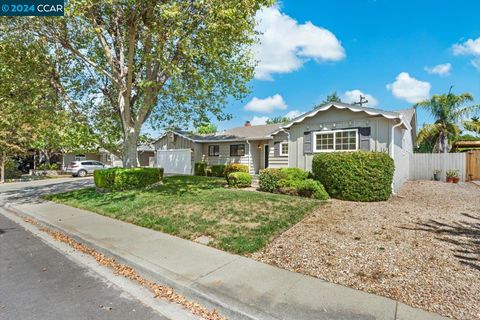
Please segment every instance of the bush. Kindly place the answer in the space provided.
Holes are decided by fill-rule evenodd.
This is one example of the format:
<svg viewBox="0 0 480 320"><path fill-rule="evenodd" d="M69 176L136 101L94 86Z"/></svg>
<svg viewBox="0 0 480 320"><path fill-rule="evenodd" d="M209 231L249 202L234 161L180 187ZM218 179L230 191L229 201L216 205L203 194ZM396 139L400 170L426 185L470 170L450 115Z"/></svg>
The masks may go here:
<svg viewBox="0 0 480 320"><path fill-rule="evenodd" d="M40 170L59 170L60 166L56 163L46 164L48 163L43 163L39 165L38 165L37 169Z"/></svg>
<svg viewBox="0 0 480 320"><path fill-rule="evenodd" d="M229 177L230 173L237 172L249 173L248 172L249 170L247 165L233 163L225 166L224 174L226 178L227 182L229 182Z"/></svg>
<svg viewBox="0 0 480 320"><path fill-rule="evenodd" d="M94 180L96 187L105 189L116 190L121 190L138 189L143 188L160 181L163 179L163 168L133 168L129 169L125 168L110 168L112 169L98 170L94 170Z"/></svg>
<svg viewBox="0 0 480 320"><path fill-rule="evenodd" d="M5 179L17 179L21 178L22 174L22 172L18 169L18 165L15 161L11 160L7 160L5 163L4 170L5 168Z"/></svg>
<svg viewBox="0 0 480 320"><path fill-rule="evenodd" d="M279 181L287 178L287 175L281 172L280 169L274 169L268 168L260 171L259 178L259 190L267 192L275 192L279 187Z"/></svg>
<svg viewBox="0 0 480 320"><path fill-rule="evenodd" d="M358 201L380 201L387 200L390 196L392 192L392 184L394 172L394 161L388 154L381 152L371 152L360 151L356 152L323 153L314 156L312 166L314 177L324 185L326 190L331 197L345 200Z"/></svg>
<svg viewBox="0 0 480 320"><path fill-rule="evenodd" d="M206 176L207 174L207 163L204 162L194 163L194 175L197 176Z"/></svg>
<svg viewBox="0 0 480 320"><path fill-rule="evenodd" d="M95 170L93 175L94 177L94 182L96 187L106 189L112 189L114 184L115 176L115 172L120 169L118 168L112 168L108 169L100 170Z"/></svg>
<svg viewBox="0 0 480 320"><path fill-rule="evenodd" d="M225 175L225 171L226 165L213 165L209 168L210 170L210 174L211 176L220 177L224 177Z"/></svg>
<svg viewBox="0 0 480 320"><path fill-rule="evenodd" d="M328 200L329 196L324 187L321 183L315 180L311 179L307 179L305 180L299 181L295 187L296 190L298 195L303 197L314 198L320 200Z"/></svg>
<svg viewBox="0 0 480 320"><path fill-rule="evenodd" d="M243 172L233 172L228 175L228 185L231 187L241 188L250 187L252 183L252 178L250 174Z"/></svg>

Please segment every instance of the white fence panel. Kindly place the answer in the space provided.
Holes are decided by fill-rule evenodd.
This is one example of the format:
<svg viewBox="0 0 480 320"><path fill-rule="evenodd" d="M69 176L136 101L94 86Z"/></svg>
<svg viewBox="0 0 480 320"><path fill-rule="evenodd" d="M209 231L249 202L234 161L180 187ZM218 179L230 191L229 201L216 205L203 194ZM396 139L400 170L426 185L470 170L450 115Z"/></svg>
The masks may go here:
<svg viewBox="0 0 480 320"><path fill-rule="evenodd" d="M410 180L432 180L434 170L441 170L442 179L445 180L445 172L449 170L458 170L459 172L461 181L465 181L466 175L466 153L449 153L445 154L435 153L415 153L413 156L412 162L410 166Z"/></svg>

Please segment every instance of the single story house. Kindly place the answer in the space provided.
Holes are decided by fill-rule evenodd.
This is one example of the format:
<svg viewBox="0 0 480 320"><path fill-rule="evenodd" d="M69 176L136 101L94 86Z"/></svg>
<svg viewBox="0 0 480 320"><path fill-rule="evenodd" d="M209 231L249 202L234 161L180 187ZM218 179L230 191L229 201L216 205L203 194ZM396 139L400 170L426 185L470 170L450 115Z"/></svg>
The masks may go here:
<svg viewBox="0 0 480 320"><path fill-rule="evenodd" d="M364 150L388 152L395 162L394 190L396 191L409 177L409 167L412 156L416 132L416 116L415 109L389 111L342 103L329 103L320 106L293 119L289 123L253 126L247 121L244 126L208 135L199 135L180 130L171 130L166 132L153 143L156 151L156 166L163 167L166 173L192 174L194 162L206 162L210 165L234 163L240 163L248 166L251 174L255 174L265 168L296 167L311 171L313 157L316 153Z"/></svg>
<svg viewBox="0 0 480 320"><path fill-rule="evenodd" d="M62 159L62 169L66 168L70 162L75 161L81 161L86 160L99 161L105 164L110 165L114 167L122 167L123 163L121 159L103 148L99 148L97 152L73 153L64 153ZM152 167L154 164L155 151L153 145L147 144L145 145L139 145L137 149L139 166L142 167Z"/></svg>

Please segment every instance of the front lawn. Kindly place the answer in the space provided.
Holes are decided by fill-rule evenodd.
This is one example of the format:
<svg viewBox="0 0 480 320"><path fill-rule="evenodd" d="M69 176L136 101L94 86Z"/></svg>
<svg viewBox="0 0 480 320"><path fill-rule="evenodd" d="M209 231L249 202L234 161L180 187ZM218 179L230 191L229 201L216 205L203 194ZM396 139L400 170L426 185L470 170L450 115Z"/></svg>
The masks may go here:
<svg viewBox="0 0 480 320"><path fill-rule="evenodd" d="M151 190L142 190L106 193L97 193L94 188L90 188L47 196L49 200L96 212L100 214L171 234L190 240L194 240L200 237L210 240L209 245L235 253L251 253L263 248L269 241L302 219L321 203L317 200L297 197L224 188L225 179L190 176L165 177L164 184Z"/></svg>

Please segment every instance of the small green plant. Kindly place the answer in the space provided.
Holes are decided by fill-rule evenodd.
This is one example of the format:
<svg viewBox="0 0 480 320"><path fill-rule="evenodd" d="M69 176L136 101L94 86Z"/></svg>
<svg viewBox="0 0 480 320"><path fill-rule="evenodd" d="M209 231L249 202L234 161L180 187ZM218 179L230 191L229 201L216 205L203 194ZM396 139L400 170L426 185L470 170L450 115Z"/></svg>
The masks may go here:
<svg viewBox="0 0 480 320"><path fill-rule="evenodd" d="M225 171L226 165L213 165L209 168L210 170L210 175L216 177L224 177L225 175Z"/></svg>
<svg viewBox="0 0 480 320"><path fill-rule="evenodd" d="M224 172L227 183L229 182L229 177L230 173L237 172L249 173L248 172L249 170L247 165L232 163L227 165L226 166Z"/></svg>
<svg viewBox="0 0 480 320"><path fill-rule="evenodd" d="M207 163L203 162L199 162L194 164L194 175L197 176L207 176Z"/></svg>
<svg viewBox="0 0 480 320"><path fill-rule="evenodd" d="M458 178L459 176L459 170L447 170L446 173L446 177L449 178Z"/></svg>
<svg viewBox="0 0 480 320"><path fill-rule="evenodd" d="M56 163L46 164L48 163L43 163L37 166L38 170L59 170L59 165Z"/></svg>
<svg viewBox="0 0 480 320"><path fill-rule="evenodd" d="M299 196L310 198L314 198L320 200L328 200L329 196L325 189L321 183L315 180L311 179L307 179L299 182L296 186L296 190Z"/></svg>
<svg viewBox="0 0 480 320"><path fill-rule="evenodd" d="M234 172L229 174L228 179L228 185L231 187L239 188L243 188L250 187L252 183L252 178L250 174L243 172Z"/></svg>
<svg viewBox="0 0 480 320"><path fill-rule="evenodd" d="M163 179L163 168L133 168L129 169L125 168L110 168L112 169L98 170L94 170L94 178L95 186L99 188L118 191L118 190L141 189L158 182Z"/></svg>

